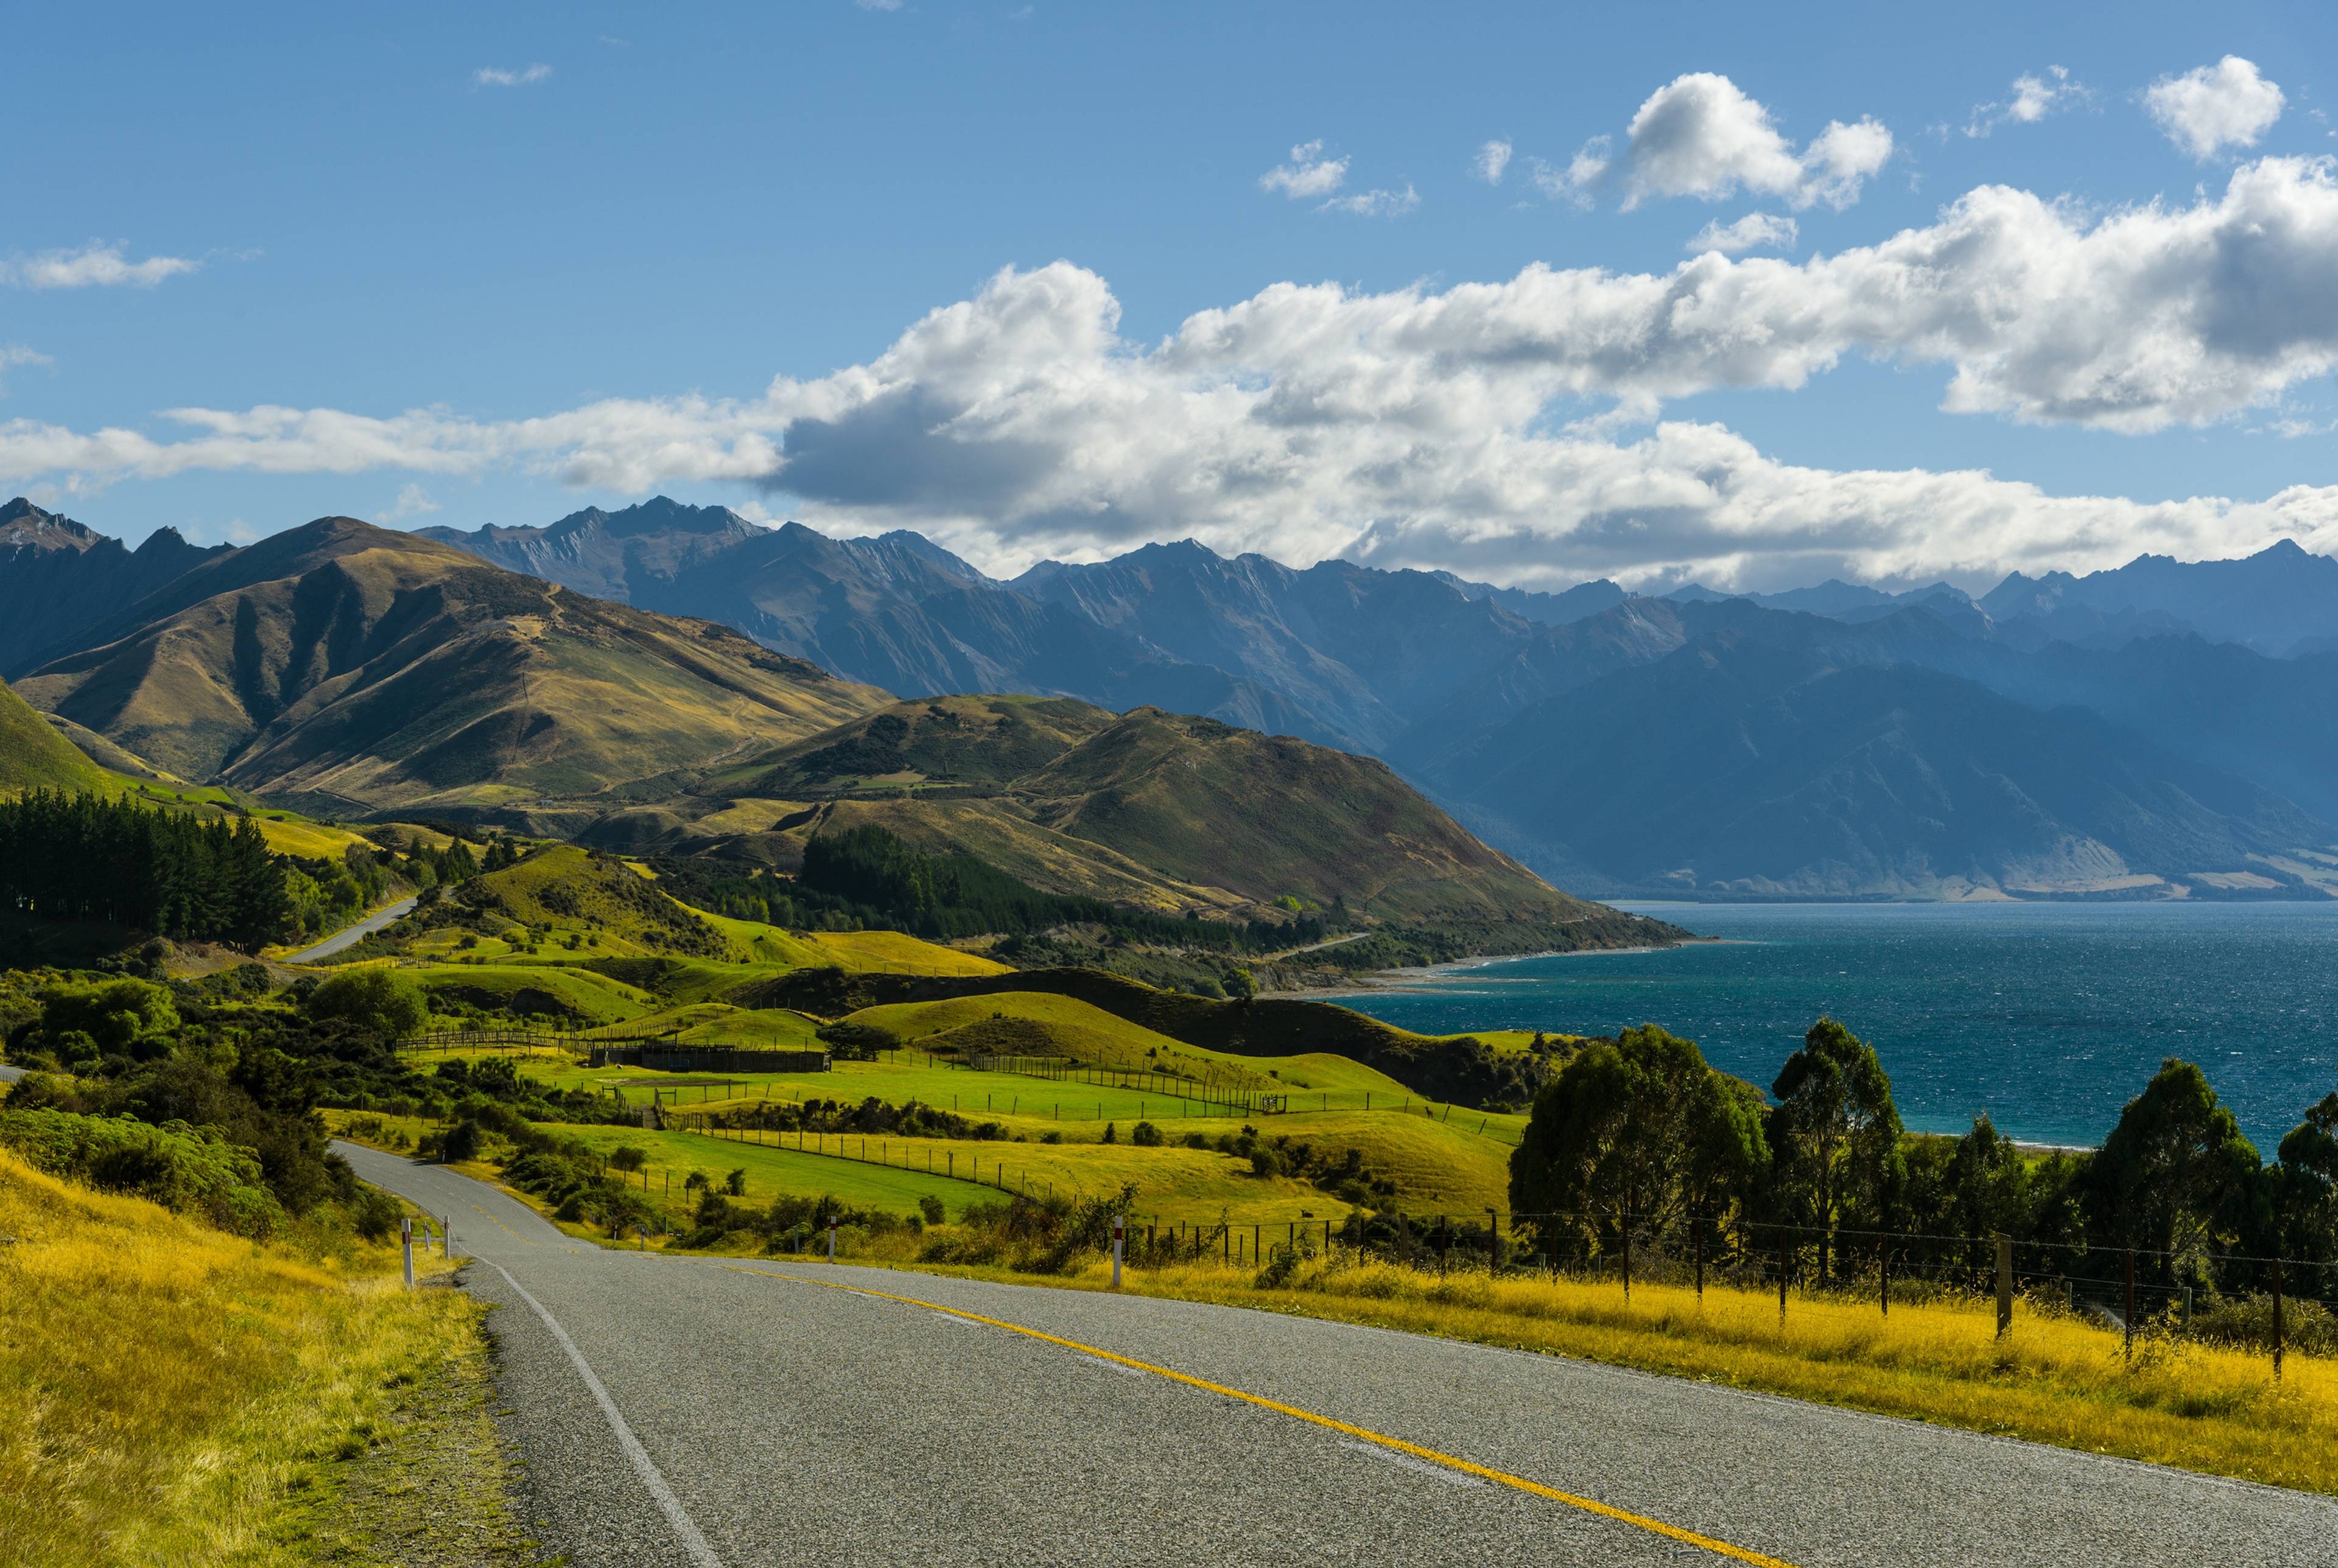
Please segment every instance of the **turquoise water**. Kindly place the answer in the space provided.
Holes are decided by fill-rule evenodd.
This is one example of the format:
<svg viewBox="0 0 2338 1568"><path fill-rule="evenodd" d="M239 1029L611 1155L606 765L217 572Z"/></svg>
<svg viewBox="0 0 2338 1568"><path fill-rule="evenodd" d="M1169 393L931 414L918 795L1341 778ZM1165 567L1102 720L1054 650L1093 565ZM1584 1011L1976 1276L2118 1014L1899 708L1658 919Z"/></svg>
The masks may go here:
<svg viewBox="0 0 2338 1568"><path fill-rule="evenodd" d="M2020 1140L2094 1144L2166 1056L2198 1062L2265 1158L2313 1101L2338 1085L2338 903L2305 904L1623 906L1724 940L1662 951L1512 960L1438 972L1399 991L1342 999L1380 1019L1427 1034L1512 1027L1606 1034L1648 1021L1695 1040L1713 1064L1766 1087L1815 1016L1833 1014L1878 1048L1906 1124L1916 1131L1961 1132L1979 1112Z"/></svg>

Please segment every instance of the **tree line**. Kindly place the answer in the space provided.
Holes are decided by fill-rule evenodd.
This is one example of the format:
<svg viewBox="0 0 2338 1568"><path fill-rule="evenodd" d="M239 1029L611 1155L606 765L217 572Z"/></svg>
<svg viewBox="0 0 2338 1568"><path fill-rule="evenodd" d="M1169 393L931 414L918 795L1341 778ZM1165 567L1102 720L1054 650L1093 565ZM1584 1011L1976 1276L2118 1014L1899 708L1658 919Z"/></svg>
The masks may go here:
<svg viewBox="0 0 2338 1568"><path fill-rule="evenodd" d="M278 938L292 926L294 914L284 867L250 818L207 820L88 793L35 790L0 804L0 906L51 919L98 921L179 939L220 942L252 950Z"/></svg>
<svg viewBox="0 0 2338 1568"><path fill-rule="evenodd" d="M1546 1215L1547 1238L1577 1259L1614 1256L1626 1239L1679 1238L1692 1222L1721 1236L1742 1225L1795 1227L1801 1253L1821 1280L1875 1270L1889 1252L1907 1266L1910 1237L1939 1240L1931 1258L1954 1262L1960 1243L1999 1235L2058 1248L2058 1268L2075 1277L2107 1276L2136 1249L2139 1275L2165 1284L2261 1289L2263 1264L2218 1264L2231 1254L2338 1263L2338 1093L2314 1104L2266 1164L2196 1064L2170 1059L2127 1107L2099 1150L2026 1152L1982 1116L1960 1138L1907 1136L1877 1053L1837 1021L1821 1018L1778 1073L1768 1102L1754 1086L1710 1069L1694 1044L1651 1024L1586 1045L1540 1090L1510 1174L1513 1211Z"/></svg>

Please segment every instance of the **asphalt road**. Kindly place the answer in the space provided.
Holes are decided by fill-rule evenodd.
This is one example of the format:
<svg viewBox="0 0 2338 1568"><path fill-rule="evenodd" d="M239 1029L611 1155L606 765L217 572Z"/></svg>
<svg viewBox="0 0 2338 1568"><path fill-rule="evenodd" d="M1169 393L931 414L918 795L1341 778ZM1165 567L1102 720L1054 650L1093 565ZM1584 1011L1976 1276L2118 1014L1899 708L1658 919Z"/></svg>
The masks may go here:
<svg viewBox="0 0 2338 1568"><path fill-rule="evenodd" d="M282 962L290 964L310 963L336 954L402 917L415 906L416 899L409 896L385 906L318 944L287 956Z"/></svg>
<svg viewBox="0 0 2338 1568"><path fill-rule="evenodd" d="M1907 1564L2338 1564L2338 1504L2321 1498L1567 1360L1240 1309L805 1263L673 1259L601 1250L567 1238L506 1195L447 1171L343 1143L359 1174L452 1219L468 1289L494 1304L502 1393L526 1470L525 1508L544 1547L580 1565L1085 1563L1515 1563L1603 1565L1779 1561L1806 1568ZM1423 1453L1484 1467L1473 1475Z"/></svg>

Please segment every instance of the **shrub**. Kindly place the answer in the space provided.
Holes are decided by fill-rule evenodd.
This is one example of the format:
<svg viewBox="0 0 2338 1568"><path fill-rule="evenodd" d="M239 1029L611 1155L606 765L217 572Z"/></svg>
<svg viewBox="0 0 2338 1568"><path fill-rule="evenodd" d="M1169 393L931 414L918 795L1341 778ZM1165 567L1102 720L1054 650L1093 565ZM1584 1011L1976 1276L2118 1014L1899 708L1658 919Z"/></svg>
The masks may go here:
<svg viewBox="0 0 2338 1568"><path fill-rule="evenodd" d="M440 1139L439 1146L442 1161L452 1164L476 1159L480 1152L484 1133L478 1121L467 1116L447 1130Z"/></svg>
<svg viewBox="0 0 2338 1568"><path fill-rule="evenodd" d="M1113 1144L1116 1142L1117 1139L1115 1124L1108 1122L1100 1140L1103 1144Z"/></svg>
<svg viewBox="0 0 2338 1568"><path fill-rule="evenodd" d="M646 1161L646 1152L637 1146L620 1145L610 1153L607 1159L608 1166L617 1171L630 1172L638 1171L643 1169Z"/></svg>
<svg viewBox="0 0 2338 1568"><path fill-rule="evenodd" d="M724 1191L732 1196L741 1196L744 1194L746 1184L746 1171L742 1168L736 1168L727 1173L724 1182Z"/></svg>
<svg viewBox="0 0 2338 1568"><path fill-rule="evenodd" d="M399 1204L387 1194L372 1187L363 1187L348 1206L353 1228L366 1240L378 1241L384 1240L396 1229L403 1214Z"/></svg>
<svg viewBox="0 0 2338 1568"><path fill-rule="evenodd" d="M221 1229L256 1238L270 1235L284 1222L283 1210L264 1185L260 1159L250 1150L223 1142L213 1132L174 1121L154 1127L126 1117L100 1117L53 1110L0 1111L0 1139L46 1172L144 1198L176 1210L196 1214Z"/></svg>
<svg viewBox="0 0 2338 1568"><path fill-rule="evenodd" d="M156 1054L181 1023L168 990L141 980L124 978L92 984L64 985L44 993L39 1031L64 1061L91 1060L100 1056Z"/></svg>
<svg viewBox="0 0 2338 1568"><path fill-rule="evenodd" d="M1154 1124L1148 1122L1140 1122L1132 1129L1131 1142L1139 1147L1159 1147L1164 1142L1163 1135Z"/></svg>
<svg viewBox="0 0 2338 1568"><path fill-rule="evenodd" d="M943 1201L938 1195L925 1194L918 1197L918 1205L924 1222L929 1224L942 1224L946 1219L946 1209Z"/></svg>
<svg viewBox="0 0 2338 1568"><path fill-rule="evenodd" d="M310 1017L321 1020L337 1018L381 1034L400 1037L418 1031L428 1017L428 1005L419 987L408 976L388 968L371 967L341 971L324 980L306 1002Z"/></svg>

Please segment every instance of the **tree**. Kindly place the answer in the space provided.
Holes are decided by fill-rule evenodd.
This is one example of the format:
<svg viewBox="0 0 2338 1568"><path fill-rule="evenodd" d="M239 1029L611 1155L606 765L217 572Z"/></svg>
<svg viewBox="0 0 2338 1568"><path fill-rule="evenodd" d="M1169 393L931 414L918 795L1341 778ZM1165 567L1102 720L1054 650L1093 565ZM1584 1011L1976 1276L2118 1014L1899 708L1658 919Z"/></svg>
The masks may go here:
<svg viewBox="0 0 2338 1568"><path fill-rule="evenodd" d="M2093 1240L2166 1254L2160 1272L2172 1279L2186 1260L2232 1240L2245 1224L2261 1162L2254 1148L2241 1133L2232 1112L2218 1102L2203 1072L2196 1065L2170 1057L2138 1096L2125 1106L2118 1122L2089 1165L2087 1197L2088 1232Z"/></svg>
<svg viewBox="0 0 2338 1568"><path fill-rule="evenodd" d="M1767 1157L1754 1093L1708 1068L1694 1044L1646 1024L1581 1050L1537 1094L1521 1145L1512 1155L1509 1196L1515 1211L1570 1216L1595 1240L1664 1227L1688 1214L1714 1217L1747 1196Z"/></svg>
<svg viewBox="0 0 2338 1568"><path fill-rule="evenodd" d="M1873 1050L1837 1021L1822 1016L1806 1034L1803 1046L1788 1058L1772 1088L1778 1103L1770 1123L1780 1196L1791 1214L1821 1229L1819 1269L1822 1280L1830 1273L1837 1228L1847 1219L1882 1220L1901 1171L1898 1143L1902 1131L1887 1077Z"/></svg>
<svg viewBox="0 0 2338 1568"><path fill-rule="evenodd" d="M457 1163L476 1158L481 1148L483 1129L476 1120L466 1117L448 1128L442 1136L440 1149L443 1161L449 1164Z"/></svg>
<svg viewBox="0 0 2338 1568"><path fill-rule="evenodd" d="M399 1038L416 1032L428 1020L428 1004L420 988L408 977L385 966L343 970L323 981L307 1001L307 1012L317 1020L339 1019L382 1034Z"/></svg>
<svg viewBox="0 0 2338 1568"><path fill-rule="evenodd" d="M1226 971L1222 983L1228 995L1238 1002L1248 1003L1255 997L1258 988L1254 978L1248 967L1235 966Z"/></svg>
<svg viewBox="0 0 2338 1568"><path fill-rule="evenodd" d="M2279 1169L2275 1204L2279 1228L2277 1245L2284 1251L2323 1261L2338 1261L2338 1093L2332 1093L2308 1111L2304 1121L2283 1138L2278 1149Z"/></svg>

